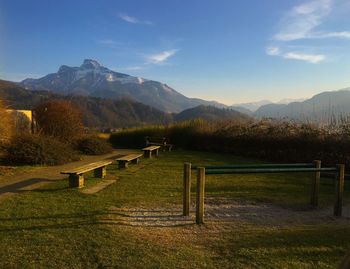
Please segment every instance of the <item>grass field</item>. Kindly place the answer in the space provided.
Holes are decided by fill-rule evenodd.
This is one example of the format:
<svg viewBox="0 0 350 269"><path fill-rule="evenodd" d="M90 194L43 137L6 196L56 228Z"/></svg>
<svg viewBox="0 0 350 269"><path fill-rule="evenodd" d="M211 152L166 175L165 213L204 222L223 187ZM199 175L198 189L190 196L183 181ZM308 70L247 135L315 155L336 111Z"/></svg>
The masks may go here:
<svg viewBox="0 0 350 269"><path fill-rule="evenodd" d="M74 189L69 189L67 180L58 181L37 190L25 192L0 201L0 268L334 268L350 248L350 213L348 209L349 199L345 200L344 218L332 218L332 208L334 197L334 187L331 179L322 179L320 202L320 209L313 210L308 207L310 187L309 175L234 175L206 176L206 224L201 226L194 225L193 211L190 218L181 218L182 180L183 162L189 161L195 164L220 164L255 163L257 160L247 160L229 155L183 151L175 151L170 153L161 153L158 159L142 160L141 164L120 172L115 166L110 166L108 173L110 178L117 178L117 182L99 193L88 195ZM87 177L87 186L95 184L97 179ZM350 189L346 183L345 198L349 197Z"/></svg>

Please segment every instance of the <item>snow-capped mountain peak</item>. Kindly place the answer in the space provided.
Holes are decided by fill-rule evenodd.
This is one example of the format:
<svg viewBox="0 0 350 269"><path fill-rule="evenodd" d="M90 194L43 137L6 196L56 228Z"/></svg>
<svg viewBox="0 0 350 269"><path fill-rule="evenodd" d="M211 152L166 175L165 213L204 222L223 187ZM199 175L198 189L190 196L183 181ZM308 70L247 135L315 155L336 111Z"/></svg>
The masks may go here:
<svg viewBox="0 0 350 269"><path fill-rule="evenodd" d="M85 59L83 63L80 67L82 69L97 69L101 67L101 65L95 60L89 59Z"/></svg>
<svg viewBox="0 0 350 269"><path fill-rule="evenodd" d="M176 112L201 104L212 104L212 102L196 99L189 98L179 93L167 85L160 82L145 79L140 77L136 77L113 71L101 65L95 60L89 59L85 59L79 67L71 67L63 64L59 69L57 73L52 73L38 79L26 79L19 83L27 89L36 90L47 90L62 94L77 95L87 95L106 98L118 98L125 97L134 99L138 101L155 107L165 111Z"/></svg>

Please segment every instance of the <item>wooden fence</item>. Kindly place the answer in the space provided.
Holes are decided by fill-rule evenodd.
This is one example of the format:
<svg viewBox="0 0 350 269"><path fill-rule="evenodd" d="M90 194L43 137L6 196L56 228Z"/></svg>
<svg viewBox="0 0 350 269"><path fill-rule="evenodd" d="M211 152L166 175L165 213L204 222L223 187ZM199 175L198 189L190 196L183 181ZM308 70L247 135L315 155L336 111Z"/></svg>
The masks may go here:
<svg viewBox="0 0 350 269"><path fill-rule="evenodd" d="M265 173L313 173L311 184L310 203L312 207L317 207L319 202L319 191L321 172L326 173L334 173L335 181L335 190L334 216L342 216L342 205L344 186L345 167L342 163L334 167L321 168L321 161L316 160L311 163L283 164L238 165L219 165L197 166L193 166L189 163L184 163L183 192L183 216L189 216L191 189L191 170L197 170L196 203L196 223L200 224L204 223L204 208L205 186L205 175L222 174L242 174Z"/></svg>

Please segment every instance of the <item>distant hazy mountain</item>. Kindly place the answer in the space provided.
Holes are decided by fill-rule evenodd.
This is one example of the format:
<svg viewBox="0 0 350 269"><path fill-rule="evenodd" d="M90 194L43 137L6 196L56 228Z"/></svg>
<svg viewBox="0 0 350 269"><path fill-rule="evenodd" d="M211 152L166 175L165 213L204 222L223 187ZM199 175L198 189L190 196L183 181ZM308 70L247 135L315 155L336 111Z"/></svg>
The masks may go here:
<svg viewBox="0 0 350 269"><path fill-rule="evenodd" d="M350 88L346 88L338 91L323 92L314 96L313 97L302 102L293 102L286 105L284 104L269 104L261 107L253 114L259 118L263 117L282 118L286 118L301 121L310 121L326 123L330 123L330 121L339 120L342 118L350 116Z"/></svg>
<svg viewBox="0 0 350 269"><path fill-rule="evenodd" d="M260 100L262 101L246 103L241 103L235 104L230 107L234 108L241 107L247 109L252 112L254 112L260 107L264 105L272 103L271 101L267 100Z"/></svg>
<svg viewBox="0 0 350 269"><path fill-rule="evenodd" d="M78 95L99 97L116 99L115 98L127 97L167 112L179 112L185 109L197 106L201 104L214 105L222 107L223 105L216 102L207 101L193 98L189 98L179 93L167 85L159 82L112 71L107 68L102 66L95 60L86 59L80 67L71 67L64 65L60 67L57 73L50 74L38 79L26 79L19 83L27 89L34 90L45 90L66 95Z"/></svg>
<svg viewBox="0 0 350 269"><path fill-rule="evenodd" d="M242 113L247 115L252 116L253 114L254 113L250 110L244 107L238 106L232 105L234 106L230 106L229 108Z"/></svg>
<svg viewBox="0 0 350 269"><path fill-rule="evenodd" d="M232 109L222 109L211 106L210 106L201 105L196 107L185 110L180 113L175 115L174 117L175 121L182 121L196 119L203 119L208 121L229 120L236 120L245 121L250 119L250 117L246 115Z"/></svg>
<svg viewBox="0 0 350 269"><path fill-rule="evenodd" d="M33 109L39 104L46 101L56 99L61 99L70 101L82 111L83 121L85 126L93 128L112 128L136 126L146 124L164 124L172 121L172 115L164 112L157 109L132 100L125 99L121 100L115 100L84 96L65 96L56 94L46 91L30 91L25 89L14 83L6 81L0 80L0 99L4 99L10 108L19 109Z"/></svg>
<svg viewBox="0 0 350 269"><path fill-rule="evenodd" d="M294 102L301 102L307 99L305 98L295 98L297 99L289 98L285 98L277 102L277 104L288 104Z"/></svg>

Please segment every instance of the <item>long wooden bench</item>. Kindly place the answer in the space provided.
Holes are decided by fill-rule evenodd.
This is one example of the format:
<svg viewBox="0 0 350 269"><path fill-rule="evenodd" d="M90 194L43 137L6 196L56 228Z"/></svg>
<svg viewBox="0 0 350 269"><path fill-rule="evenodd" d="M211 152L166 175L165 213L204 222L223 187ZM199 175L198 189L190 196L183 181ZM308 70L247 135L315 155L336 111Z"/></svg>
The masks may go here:
<svg viewBox="0 0 350 269"><path fill-rule="evenodd" d="M168 139L165 137L154 137L146 136L145 138L146 146L160 146L164 152L165 150L170 151L171 151L173 147L173 145L169 143Z"/></svg>
<svg viewBox="0 0 350 269"><path fill-rule="evenodd" d="M144 152L145 159L146 158L151 158L152 156L152 152L155 151L155 155L158 156L159 154L159 152L160 146L149 146L147 147L146 147L142 149Z"/></svg>
<svg viewBox="0 0 350 269"><path fill-rule="evenodd" d="M100 178L104 178L106 175L106 166L112 164L112 161L100 161L98 162L90 163L90 164L82 166L72 169L73 170L62 171L61 174L68 174L69 176L69 187L76 187L80 188L84 186L84 173L91 171L94 171L94 177Z"/></svg>
<svg viewBox="0 0 350 269"><path fill-rule="evenodd" d="M118 167L119 169L126 168L128 167L128 163L131 162L135 164L138 164L139 162L140 156L141 158L143 154L128 154L130 155L126 155L115 160L118 162Z"/></svg>

